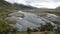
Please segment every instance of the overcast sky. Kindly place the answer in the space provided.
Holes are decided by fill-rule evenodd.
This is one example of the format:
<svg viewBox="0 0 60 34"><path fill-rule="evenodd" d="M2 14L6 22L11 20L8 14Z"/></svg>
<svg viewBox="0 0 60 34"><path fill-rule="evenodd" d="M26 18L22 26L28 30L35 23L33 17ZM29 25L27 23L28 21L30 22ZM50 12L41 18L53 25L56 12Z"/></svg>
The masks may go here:
<svg viewBox="0 0 60 34"><path fill-rule="evenodd" d="M21 4L29 5L34 6L38 8L44 7L45 9L45 7L48 8L55 8L59 6L60 6L60 0L5 0L11 3L16 3L14 2Z"/></svg>

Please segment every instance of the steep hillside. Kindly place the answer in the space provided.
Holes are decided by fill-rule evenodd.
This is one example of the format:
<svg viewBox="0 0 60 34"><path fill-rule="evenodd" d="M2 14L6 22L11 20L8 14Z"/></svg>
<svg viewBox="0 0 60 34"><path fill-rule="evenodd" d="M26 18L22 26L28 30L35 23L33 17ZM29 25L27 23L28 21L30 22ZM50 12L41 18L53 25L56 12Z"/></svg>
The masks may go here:
<svg viewBox="0 0 60 34"><path fill-rule="evenodd" d="M2 17L1 13L4 14L2 13L6 14L4 13L9 13L13 11L13 10L17 10L18 8L16 6L9 3L3 0L0 0L0 14Z"/></svg>
<svg viewBox="0 0 60 34"><path fill-rule="evenodd" d="M17 10L18 8L16 6L9 3L3 0L0 0L0 34L4 34L2 33L5 32L9 30L10 30L10 26L7 25L5 20L4 19L7 15L8 14L13 12ZM8 21L7 23L9 23ZM12 22L11 21L11 23L12 23Z"/></svg>
<svg viewBox="0 0 60 34"><path fill-rule="evenodd" d="M17 7L3 0L0 0L0 6L1 6L7 9L16 9Z"/></svg>

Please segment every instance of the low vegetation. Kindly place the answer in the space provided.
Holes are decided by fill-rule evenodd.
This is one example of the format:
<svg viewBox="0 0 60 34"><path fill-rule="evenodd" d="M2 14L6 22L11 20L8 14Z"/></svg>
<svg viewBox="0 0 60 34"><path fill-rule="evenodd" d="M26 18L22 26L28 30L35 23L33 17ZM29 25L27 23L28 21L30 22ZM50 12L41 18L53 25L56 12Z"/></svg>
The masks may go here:
<svg viewBox="0 0 60 34"><path fill-rule="evenodd" d="M42 28L40 28L41 30L40 32L37 32L37 30L34 29L34 31L31 30L28 28L27 32L24 32L24 33L21 32L18 32L16 29L13 29L12 27L8 25L8 24L15 24L16 21L13 20L13 21L7 21L3 19L8 16L7 16L9 13L15 12L17 10L19 9L15 6L10 4L11 4L3 0L0 0L0 34L45 34L45 33L47 34L60 34L60 28L57 26L58 28L56 30L53 31L53 26L51 26L52 25L47 23L47 25L44 25ZM57 15L60 16L60 10L57 10L55 9L55 10L51 9L50 10L48 9L48 10L42 10L42 9L40 10L40 9L29 9L27 10L26 9L24 10L22 9L22 11L26 11L27 12L37 13L38 15L40 15L40 13L52 13ZM54 21L54 23L59 24L60 25L60 21ZM45 31L47 31L47 33ZM45 14L42 14L45 15ZM8 22L6 23L6 22ZM9 23L7 24L7 23Z"/></svg>
<svg viewBox="0 0 60 34"><path fill-rule="evenodd" d="M4 20L5 16L6 18L8 14L13 12L17 10L17 7L12 7L15 6L3 0L0 0L0 34L6 34L10 31L14 29L13 28L6 23L8 23L10 22L5 23L7 22ZM10 21L12 24L13 22L16 23L14 21Z"/></svg>

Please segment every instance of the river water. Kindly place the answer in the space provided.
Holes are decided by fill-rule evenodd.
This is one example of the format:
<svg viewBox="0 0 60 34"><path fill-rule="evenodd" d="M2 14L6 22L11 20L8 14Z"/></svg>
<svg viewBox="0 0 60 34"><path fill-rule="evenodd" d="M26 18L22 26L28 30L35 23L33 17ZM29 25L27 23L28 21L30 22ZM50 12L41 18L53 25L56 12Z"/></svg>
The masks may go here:
<svg viewBox="0 0 60 34"><path fill-rule="evenodd" d="M8 20L12 20L12 19L16 20L16 24L12 25L14 24L10 24L10 25L19 31L27 31L28 26L30 29L37 29L38 31L38 27L41 27L41 24L44 25L47 23L53 24L51 25L54 26L58 24L55 24L49 20L44 18L44 17L39 16L35 14L26 12L18 11L19 12L15 12L8 15L10 17L5 18ZM55 28L56 28L56 27L55 26Z"/></svg>

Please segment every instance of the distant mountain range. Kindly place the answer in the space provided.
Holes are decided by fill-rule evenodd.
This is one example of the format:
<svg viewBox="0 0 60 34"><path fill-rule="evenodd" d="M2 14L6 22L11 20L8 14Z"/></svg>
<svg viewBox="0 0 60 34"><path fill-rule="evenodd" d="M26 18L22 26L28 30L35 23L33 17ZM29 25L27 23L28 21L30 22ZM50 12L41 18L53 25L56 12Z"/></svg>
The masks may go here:
<svg viewBox="0 0 60 34"><path fill-rule="evenodd" d="M31 5L27 5L15 3L13 4L16 5L18 7L28 9L37 9L37 7L29 6Z"/></svg>
<svg viewBox="0 0 60 34"><path fill-rule="evenodd" d="M43 8L39 8L29 5L27 5L15 3L13 4L17 6L17 7L23 9L21 8L26 9L47 9L49 8L41 7Z"/></svg>
<svg viewBox="0 0 60 34"><path fill-rule="evenodd" d="M58 9L60 9L60 7L55 8Z"/></svg>
<svg viewBox="0 0 60 34"><path fill-rule="evenodd" d="M20 4L16 3L12 4L6 1L2 0L0 0L0 6L4 7L8 9L10 8L11 9L15 8L14 9L16 8L19 9L37 9L39 8L29 5ZM47 8L43 8L45 7L41 8L38 9L49 9ZM55 8L58 9L60 9L60 7Z"/></svg>

